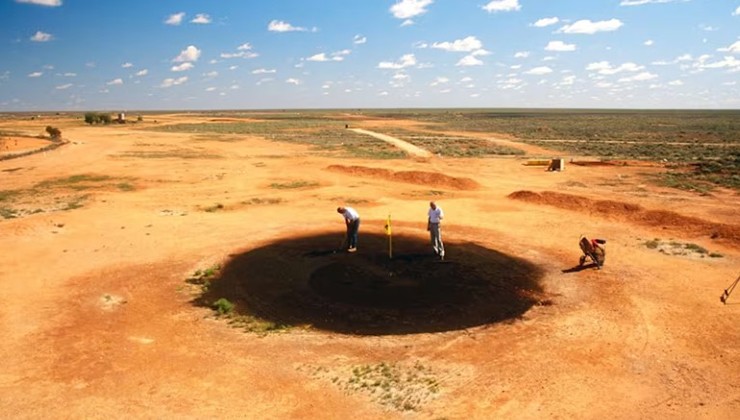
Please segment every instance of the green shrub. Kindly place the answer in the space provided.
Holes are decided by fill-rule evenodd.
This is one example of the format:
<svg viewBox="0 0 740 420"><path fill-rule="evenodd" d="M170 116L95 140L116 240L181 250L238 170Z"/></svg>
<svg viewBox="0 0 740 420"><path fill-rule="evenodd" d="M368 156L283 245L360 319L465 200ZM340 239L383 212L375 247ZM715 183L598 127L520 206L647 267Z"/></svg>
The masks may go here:
<svg viewBox="0 0 740 420"><path fill-rule="evenodd" d="M232 312L234 308L234 304L225 298L221 298L214 302L212 306L214 310L218 312L219 315L227 315Z"/></svg>

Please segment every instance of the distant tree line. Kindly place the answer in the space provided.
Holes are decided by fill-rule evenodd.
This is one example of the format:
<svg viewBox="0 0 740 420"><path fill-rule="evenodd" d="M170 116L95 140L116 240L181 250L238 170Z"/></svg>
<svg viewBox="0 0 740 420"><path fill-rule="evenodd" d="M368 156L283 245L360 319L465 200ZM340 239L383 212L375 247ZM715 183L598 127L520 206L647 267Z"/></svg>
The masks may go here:
<svg viewBox="0 0 740 420"><path fill-rule="evenodd" d="M84 119L85 123L92 125L93 124L109 124L112 122L112 118L110 114L104 113L88 112L84 114Z"/></svg>

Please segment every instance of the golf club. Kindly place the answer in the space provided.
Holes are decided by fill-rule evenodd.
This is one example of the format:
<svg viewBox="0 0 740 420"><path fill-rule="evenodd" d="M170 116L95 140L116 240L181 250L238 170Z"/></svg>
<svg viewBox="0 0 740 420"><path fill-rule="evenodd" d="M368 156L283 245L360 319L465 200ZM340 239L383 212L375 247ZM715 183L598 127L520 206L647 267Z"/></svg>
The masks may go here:
<svg viewBox="0 0 740 420"><path fill-rule="evenodd" d="M740 276L738 276L738 278L727 288L724 291L720 298L721 302L726 305L726 302L732 292L740 280Z"/></svg>

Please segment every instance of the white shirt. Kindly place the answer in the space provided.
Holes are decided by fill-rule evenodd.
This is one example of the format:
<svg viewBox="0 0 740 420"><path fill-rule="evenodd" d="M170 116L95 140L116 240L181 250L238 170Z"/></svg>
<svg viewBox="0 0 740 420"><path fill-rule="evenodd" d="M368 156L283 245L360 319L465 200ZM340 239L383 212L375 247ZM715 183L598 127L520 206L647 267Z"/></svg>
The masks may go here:
<svg viewBox="0 0 740 420"><path fill-rule="evenodd" d="M429 221L432 223L440 223L440 221L444 218L444 214L442 210L438 205L435 210L430 208L428 213Z"/></svg>
<svg viewBox="0 0 740 420"><path fill-rule="evenodd" d="M345 207L345 210L343 214L344 218L348 220L349 221L354 221L358 219L359 219L359 215L356 210L350 207Z"/></svg>

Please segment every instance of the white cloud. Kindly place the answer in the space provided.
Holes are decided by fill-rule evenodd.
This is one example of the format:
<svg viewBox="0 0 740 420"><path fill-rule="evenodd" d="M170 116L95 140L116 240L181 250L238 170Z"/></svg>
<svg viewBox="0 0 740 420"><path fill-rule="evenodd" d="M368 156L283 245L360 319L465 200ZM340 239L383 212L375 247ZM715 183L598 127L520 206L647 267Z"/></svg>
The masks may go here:
<svg viewBox="0 0 740 420"><path fill-rule="evenodd" d="M177 56L172 62L194 62L198 60L201 54L201 50L194 46L190 45Z"/></svg>
<svg viewBox="0 0 740 420"><path fill-rule="evenodd" d="M726 68L734 69L737 68L740 70L740 61L732 56L725 56L723 60L711 63L706 63L707 60L703 56L699 58L699 62L695 64L695 68L696 67L703 69Z"/></svg>
<svg viewBox="0 0 740 420"><path fill-rule="evenodd" d="M259 68L261 69L256 69L251 72L251 73L256 75L259 74L272 74L276 73L276 70L275 69L271 69Z"/></svg>
<svg viewBox="0 0 740 420"><path fill-rule="evenodd" d="M561 52L576 51L576 44L566 44L561 41L550 41L545 48L546 51L554 51Z"/></svg>
<svg viewBox="0 0 740 420"><path fill-rule="evenodd" d="M529 70L524 74L535 75L542 75L552 73L552 69L546 66L541 66L543 67L537 67Z"/></svg>
<svg viewBox="0 0 740 420"><path fill-rule="evenodd" d="M191 23L198 24L210 24L212 21L211 17L207 14L200 13L202 14L197 14L195 18L190 21Z"/></svg>
<svg viewBox="0 0 740 420"><path fill-rule="evenodd" d="M181 13L176 13L169 16L164 22L165 24L170 25L176 26L181 24L185 16L185 12L179 12Z"/></svg>
<svg viewBox="0 0 740 420"><path fill-rule="evenodd" d="M245 51L238 51L240 52L232 53L222 53L221 52L220 57L226 59L239 58L250 59L255 58L259 56L259 54L253 52Z"/></svg>
<svg viewBox="0 0 740 420"><path fill-rule="evenodd" d="M133 64L129 62L127 62L121 65L122 68L128 68L133 67Z"/></svg>
<svg viewBox="0 0 740 420"><path fill-rule="evenodd" d="M55 87L55 89L60 90L65 90L73 86L73 84L70 83L61 85Z"/></svg>
<svg viewBox="0 0 740 420"><path fill-rule="evenodd" d="M51 7L57 7L62 5L62 1L60 0L16 0L17 3L24 3L44 6Z"/></svg>
<svg viewBox="0 0 740 420"><path fill-rule="evenodd" d="M121 85L123 84L123 80L121 78L117 78L106 83L106 85L110 86L117 85Z"/></svg>
<svg viewBox="0 0 740 420"><path fill-rule="evenodd" d="M204 73L203 76L211 78L217 77L220 74L216 71L210 71L212 72Z"/></svg>
<svg viewBox="0 0 740 420"><path fill-rule="evenodd" d="M293 78L290 78L286 80L285 83L290 84L296 85L296 86L301 84L301 81L297 79Z"/></svg>
<svg viewBox="0 0 740 420"><path fill-rule="evenodd" d="M433 43L432 48L440 49L451 52L469 52L481 49L483 45L481 41L474 36L468 36L468 37L450 42Z"/></svg>
<svg viewBox="0 0 740 420"><path fill-rule="evenodd" d="M237 47L237 50L241 51L252 50L252 45L249 43L245 43Z"/></svg>
<svg viewBox="0 0 740 420"><path fill-rule="evenodd" d="M709 32L713 32L718 30L718 28L707 25L702 24L698 26L701 30Z"/></svg>
<svg viewBox="0 0 740 420"><path fill-rule="evenodd" d="M367 42L367 38L358 34L353 38L353 43L356 45L364 44Z"/></svg>
<svg viewBox="0 0 740 420"><path fill-rule="evenodd" d="M139 71L135 74L135 75L139 77L146 76L148 73L148 69L144 69Z"/></svg>
<svg viewBox="0 0 740 420"><path fill-rule="evenodd" d="M42 76L43 74L43 72L31 72L33 73L29 73L28 76L30 78L37 78Z"/></svg>
<svg viewBox="0 0 740 420"><path fill-rule="evenodd" d="M530 52L526 51L522 51L515 53L514 57L517 58L527 58L530 54Z"/></svg>
<svg viewBox="0 0 740 420"><path fill-rule="evenodd" d="M557 17L551 17L549 18L543 18L536 21L532 26L539 27L544 27L549 26L555 24L559 22L559 18Z"/></svg>
<svg viewBox="0 0 740 420"><path fill-rule="evenodd" d="M65 72L63 76L68 77L76 77L77 75L76 73L68 72L66 74Z"/></svg>
<svg viewBox="0 0 740 420"><path fill-rule="evenodd" d="M740 53L740 41L736 41L736 42L727 47L717 49L717 51L722 52L729 52L735 54L736 54Z"/></svg>
<svg viewBox="0 0 740 420"><path fill-rule="evenodd" d="M417 64L416 58L414 54L406 54L401 57L399 61L395 62L380 62L377 67L380 69L401 69L413 66Z"/></svg>
<svg viewBox="0 0 740 420"><path fill-rule="evenodd" d="M233 65L229 67L229 71L230 70L232 71L238 69L239 66L237 65Z"/></svg>
<svg viewBox="0 0 740 420"><path fill-rule="evenodd" d="M325 53L319 53L305 59L306 61L321 62L327 62L332 61L339 62L344 60L344 56L348 55L352 52L349 50L343 50L334 52L329 56Z"/></svg>
<svg viewBox="0 0 740 420"><path fill-rule="evenodd" d="M635 72L643 70L645 66L641 66L631 62L624 63L617 67L613 67L609 62L605 61L590 63L586 68L586 70L591 71L595 71L599 74L604 75L612 75L623 72Z"/></svg>
<svg viewBox="0 0 740 420"><path fill-rule="evenodd" d="M302 27L293 27L290 23L276 20L272 20L268 25L268 30L274 32L284 32L303 31L307 31L307 29Z"/></svg>
<svg viewBox="0 0 740 420"><path fill-rule="evenodd" d="M216 88L214 87L209 87L204 90L207 92L211 92L216 90Z"/></svg>
<svg viewBox="0 0 740 420"><path fill-rule="evenodd" d="M732 14L732 16L740 16L740 6L738 6Z"/></svg>
<svg viewBox="0 0 740 420"><path fill-rule="evenodd" d="M668 82L668 85L673 86L681 86L685 84L680 80L675 80L673 81Z"/></svg>
<svg viewBox="0 0 740 420"><path fill-rule="evenodd" d="M657 3L668 3L678 1L690 1L688 0L622 0L620 4L620 6L637 6L646 4Z"/></svg>
<svg viewBox="0 0 740 420"><path fill-rule="evenodd" d="M507 90L512 89L516 91L527 85L520 79L511 77L513 78L498 81L497 84L500 89Z"/></svg>
<svg viewBox="0 0 740 420"><path fill-rule="evenodd" d="M178 65L171 67L171 71L176 72L180 72L189 70L193 68L195 66L191 63L189 62L185 62Z"/></svg>
<svg viewBox="0 0 740 420"><path fill-rule="evenodd" d="M404 21L400 26L403 27L414 25L415 22L411 19L408 19Z"/></svg>
<svg viewBox="0 0 740 420"><path fill-rule="evenodd" d="M325 53L320 53L307 58L306 59L307 61L322 62L330 61L330 60Z"/></svg>
<svg viewBox="0 0 740 420"><path fill-rule="evenodd" d="M570 75L568 76L564 76L562 80L562 81L558 84L562 86L566 86L573 85L574 84L576 77L577 76Z"/></svg>
<svg viewBox="0 0 740 420"><path fill-rule="evenodd" d="M406 20L413 17L421 15L427 12L426 8L433 3L433 0L400 0L389 9L395 18Z"/></svg>
<svg viewBox="0 0 740 420"><path fill-rule="evenodd" d="M498 12L517 11L521 9L521 5L520 5L518 0L493 0L481 8L489 13Z"/></svg>
<svg viewBox="0 0 740 420"><path fill-rule="evenodd" d="M459 60L456 66L461 66L465 67L470 66L479 66L484 64L482 61L475 57L476 56L472 54L466 56Z"/></svg>
<svg viewBox="0 0 740 420"><path fill-rule="evenodd" d="M658 77L657 75L647 72L643 72L636 75L619 79L618 82L622 83L638 81L645 81L654 79Z"/></svg>
<svg viewBox="0 0 740 420"><path fill-rule="evenodd" d="M437 77L431 84L430 82L430 86L434 87L442 84L447 84L449 81L449 79L445 77Z"/></svg>
<svg viewBox="0 0 740 420"><path fill-rule="evenodd" d="M169 78L165 79L160 86L160 87L164 88L168 88L174 86L180 85L184 83L188 80L188 76L184 76L177 79Z"/></svg>
<svg viewBox="0 0 740 420"><path fill-rule="evenodd" d="M647 40L642 44L646 46L650 46L654 45L654 41L652 40Z"/></svg>
<svg viewBox="0 0 740 420"><path fill-rule="evenodd" d="M579 20L572 24L566 25L559 29L557 32L561 33L576 34L593 34L599 32L603 32L614 31L620 28L624 24L618 19L611 19L609 20L593 22L589 20Z"/></svg>
<svg viewBox="0 0 740 420"><path fill-rule="evenodd" d="M30 39L31 41L38 42L46 42L50 41L54 38L51 34L45 33L41 31L37 31Z"/></svg>

